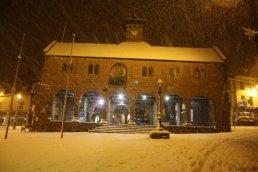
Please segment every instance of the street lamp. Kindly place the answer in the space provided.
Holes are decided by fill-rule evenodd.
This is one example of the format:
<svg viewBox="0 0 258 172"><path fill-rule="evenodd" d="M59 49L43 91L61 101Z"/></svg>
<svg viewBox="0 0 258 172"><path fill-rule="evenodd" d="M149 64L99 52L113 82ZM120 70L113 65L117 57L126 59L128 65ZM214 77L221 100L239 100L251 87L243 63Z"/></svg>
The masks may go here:
<svg viewBox="0 0 258 172"><path fill-rule="evenodd" d="M157 109L158 107L157 120L156 129L151 131L150 132L149 134L150 138L157 139L162 138L169 139L170 135L170 132L166 130L164 130L161 126L161 97L162 91L163 81L159 78L157 82L158 94L158 105Z"/></svg>
<svg viewBox="0 0 258 172"><path fill-rule="evenodd" d="M17 94L17 107L16 108L14 121L13 126L14 131L16 129L17 117L18 112L20 103L20 98L21 100L22 96L21 94Z"/></svg>

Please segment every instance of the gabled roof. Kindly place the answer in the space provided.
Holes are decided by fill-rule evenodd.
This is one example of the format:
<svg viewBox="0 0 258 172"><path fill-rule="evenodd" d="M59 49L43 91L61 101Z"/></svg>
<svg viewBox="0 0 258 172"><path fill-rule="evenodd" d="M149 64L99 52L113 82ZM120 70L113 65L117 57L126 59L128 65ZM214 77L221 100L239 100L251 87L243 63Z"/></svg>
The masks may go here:
<svg viewBox="0 0 258 172"><path fill-rule="evenodd" d="M178 61L201 62L212 62L223 63L226 58L224 56L217 47L211 48L194 48L176 47L172 47L152 46L145 42L123 42L119 44L110 44L88 43L74 43L72 54L73 57L83 57L106 58L134 59L151 60ZM66 43L53 41L51 44L44 49L45 56L66 56L70 57L71 53L71 49L72 43Z"/></svg>

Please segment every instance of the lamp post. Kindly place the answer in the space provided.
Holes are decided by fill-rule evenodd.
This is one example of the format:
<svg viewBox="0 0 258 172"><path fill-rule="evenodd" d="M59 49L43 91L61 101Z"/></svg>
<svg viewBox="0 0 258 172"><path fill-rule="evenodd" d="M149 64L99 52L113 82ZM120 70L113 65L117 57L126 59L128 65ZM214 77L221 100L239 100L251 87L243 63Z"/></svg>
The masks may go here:
<svg viewBox="0 0 258 172"><path fill-rule="evenodd" d="M158 92L158 106L157 121L156 130L160 130L160 131L164 129L162 128L161 127L161 96L163 81L160 79L159 78L157 82Z"/></svg>
<svg viewBox="0 0 258 172"><path fill-rule="evenodd" d="M161 99L162 89L163 81L160 79L159 78L157 82L158 94L158 104L157 108L158 108L157 118L156 122L157 120L156 129L151 131L150 130L149 137L153 139L158 139L162 138L169 139L170 135L170 132L166 130L164 130L161 126Z"/></svg>
<svg viewBox="0 0 258 172"><path fill-rule="evenodd" d="M17 101L18 99L17 103L17 107L16 108L14 121L13 126L14 131L16 129L17 117L18 112L20 103L20 98L21 100L22 96L21 94L17 94Z"/></svg>
<svg viewBox="0 0 258 172"><path fill-rule="evenodd" d="M73 59L72 57L73 49L75 38L75 36L77 35L73 34L73 38L72 43L70 54L70 61L68 66L67 64L67 71L66 69L67 73L66 87L65 91L64 102L62 116L61 131L61 138L63 138L64 124L66 111L67 103L67 98L69 85L70 77L70 72L72 65Z"/></svg>
<svg viewBox="0 0 258 172"><path fill-rule="evenodd" d="M20 50L18 57L18 60L16 68L15 76L13 86L12 85L11 98L10 106L9 110L6 115L6 127L5 138L6 140L8 136L8 132L10 123L10 114L12 110L13 102L14 94L16 90L16 85L18 74L20 63L20 61L22 57L22 52L23 46L25 35L24 33L23 35L22 41L21 45Z"/></svg>

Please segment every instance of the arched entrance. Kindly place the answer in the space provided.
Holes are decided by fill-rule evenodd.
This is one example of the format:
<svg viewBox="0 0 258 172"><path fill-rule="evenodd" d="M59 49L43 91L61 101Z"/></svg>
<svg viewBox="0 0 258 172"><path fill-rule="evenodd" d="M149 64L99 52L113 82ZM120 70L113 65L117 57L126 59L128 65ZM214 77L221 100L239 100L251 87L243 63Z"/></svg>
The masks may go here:
<svg viewBox="0 0 258 172"><path fill-rule="evenodd" d="M110 112L108 114L108 122L120 124L127 124L129 120L130 117L129 112L129 100L128 96L123 93L117 93L110 96L109 101L109 110Z"/></svg>
<svg viewBox="0 0 258 172"><path fill-rule="evenodd" d="M196 96L192 99L191 103L191 107L190 114L192 124L196 126L208 126L212 125L212 114L213 104L209 99L204 96Z"/></svg>
<svg viewBox="0 0 258 172"><path fill-rule="evenodd" d="M185 109L183 102L183 100L180 96L176 95L168 95L164 97L164 122L168 123L170 125L175 125L179 126L183 124L185 122L183 121L184 117L183 116Z"/></svg>
<svg viewBox="0 0 258 172"><path fill-rule="evenodd" d="M61 91L57 92L55 96L53 101L52 112L52 119L54 120L61 121L62 119L62 115L64 106L65 90L59 90ZM67 95L67 101L66 108L65 121L71 121L73 117L74 109L74 93L70 92L68 92Z"/></svg>
<svg viewBox="0 0 258 172"><path fill-rule="evenodd" d="M156 117L156 101L155 96L154 96L150 94L142 94L138 96L135 103L136 104L135 115L135 120L137 124L154 124L154 121Z"/></svg>
<svg viewBox="0 0 258 172"><path fill-rule="evenodd" d="M128 118L129 112L128 108L124 105L117 105L114 110L113 117L112 116L113 123L122 124L127 124L128 122Z"/></svg>
<svg viewBox="0 0 258 172"><path fill-rule="evenodd" d="M84 93L81 97L80 101L79 118L80 121L93 122L100 122L100 120L101 120L104 107L105 102L103 97L96 92L89 91L89 92Z"/></svg>

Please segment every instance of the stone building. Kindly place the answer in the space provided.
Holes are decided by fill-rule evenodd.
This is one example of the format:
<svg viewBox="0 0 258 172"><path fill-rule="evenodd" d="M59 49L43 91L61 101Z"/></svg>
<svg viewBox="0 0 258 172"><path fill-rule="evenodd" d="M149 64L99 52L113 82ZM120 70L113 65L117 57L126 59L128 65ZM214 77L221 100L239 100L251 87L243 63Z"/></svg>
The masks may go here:
<svg viewBox="0 0 258 172"><path fill-rule="evenodd" d="M237 75L233 78L228 78L229 87L230 93L231 113L231 123L234 124L233 122L237 122L233 120L238 116L247 116L251 119L253 118L256 122L258 119L258 78L254 77ZM257 126L257 121L256 124Z"/></svg>
<svg viewBox="0 0 258 172"><path fill-rule="evenodd" d="M193 48L152 46L144 41L144 21L137 19L124 19L125 37L125 41L118 44L78 43L67 43L54 41L44 49L45 61L42 82L50 86L49 94L42 97L41 103L49 110L42 112L39 117L42 122L47 118L53 121L60 121L62 116L66 86L68 87L65 120L68 121L76 120L82 122L91 122L129 124L155 124L157 112L158 93L157 82L159 79L163 80L161 102L163 123L170 125L179 125L214 126L222 130L226 127L229 131L229 116L223 114L224 82L224 64L225 58L218 48ZM69 75L69 81L68 85L66 83Z"/></svg>
<svg viewBox="0 0 258 172"><path fill-rule="evenodd" d="M16 124L19 125L25 125L29 119L28 112L30 110L31 100L31 95L27 93L24 91L25 92L20 92L14 95L13 99L12 108L10 114L10 125L13 125L13 123L16 119ZM5 125L6 123L6 115L8 112L9 114L12 95L8 93L9 94L5 94L5 90L4 89L0 89L0 125Z"/></svg>

